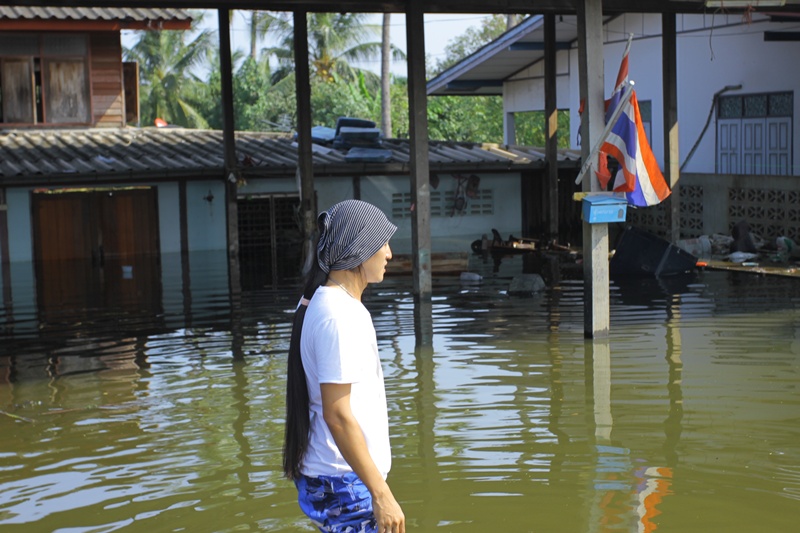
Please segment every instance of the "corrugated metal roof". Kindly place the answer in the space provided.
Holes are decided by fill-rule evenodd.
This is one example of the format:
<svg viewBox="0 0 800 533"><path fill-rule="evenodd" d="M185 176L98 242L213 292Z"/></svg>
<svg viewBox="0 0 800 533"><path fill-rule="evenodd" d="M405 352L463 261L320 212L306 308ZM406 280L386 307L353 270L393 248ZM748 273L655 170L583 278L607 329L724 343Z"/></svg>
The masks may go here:
<svg viewBox="0 0 800 533"><path fill-rule="evenodd" d="M177 128L121 128L114 129L56 130L14 130L0 133L0 183L35 183L43 179L76 177L98 179L166 178L177 176L220 176L224 167L222 131L196 130ZM462 171L497 171L543 168L545 159L544 149L531 147L431 141L429 145L429 164L431 172ZM238 167L245 176L277 176L294 175L297 165L297 143L287 135L238 131L235 136ZM360 175L408 172L410 157L409 140L384 139L381 147L391 152L387 162L354 162L346 159L348 150L313 144L313 162L315 175ZM580 158L580 151L562 149L559 153L559 164L568 167L578 167Z"/></svg>
<svg viewBox="0 0 800 533"><path fill-rule="evenodd" d="M0 5L0 19L15 20L104 20L109 21L124 20L145 22L150 21L190 21L192 16L186 11L181 9L145 8L122 8L76 7L72 8L58 7L25 7Z"/></svg>

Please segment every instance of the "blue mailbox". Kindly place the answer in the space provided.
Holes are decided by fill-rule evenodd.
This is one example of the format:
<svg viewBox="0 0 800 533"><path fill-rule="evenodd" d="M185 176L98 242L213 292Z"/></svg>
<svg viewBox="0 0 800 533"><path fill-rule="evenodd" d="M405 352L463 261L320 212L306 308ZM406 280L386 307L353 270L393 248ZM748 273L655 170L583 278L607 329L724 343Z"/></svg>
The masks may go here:
<svg viewBox="0 0 800 533"><path fill-rule="evenodd" d="M582 209L583 219L591 224L604 223L624 222L626 218L627 202L625 198L606 195L591 195L583 198L582 203Z"/></svg>

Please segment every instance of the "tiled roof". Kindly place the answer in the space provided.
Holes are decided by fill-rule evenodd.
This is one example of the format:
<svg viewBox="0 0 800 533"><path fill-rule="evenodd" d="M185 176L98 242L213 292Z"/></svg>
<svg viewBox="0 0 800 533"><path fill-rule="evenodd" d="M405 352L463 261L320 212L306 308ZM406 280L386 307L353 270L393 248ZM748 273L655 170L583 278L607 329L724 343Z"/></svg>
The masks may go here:
<svg viewBox="0 0 800 533"><path fill-rule="evenodd" d="M191 17L189 13L181 9L139 8L101 8L79 7L68 8L62 7L23 7L3 5L0 9L0 20L100 20L111 21L122 20L146 22L151 21L190 21Z"/></svg>
<svg viewBox="0 0 800 533"><path fill-rule="evenodd" d="M0 183L24 183L56 178L124 179L185 176L220 176L224 167L222 131L173 128L121 128L117 129L48 130L13 130L0 133ZM431 171L498 171L543 168L545 159L544 150L530 147L432 141L429 145L429 165ZM294 175L297 165L297 143L287 135L238 131L235 136L238 166L244 175L259 176ZM408 173L410 151L409 140L383 139L382 148L390 151L389 160L380 163L356 162L346 159L348 150L313 144L313 162L315 175ZM579 164L580 151L562 149L559 153L559 165L576 168Z"/></svg>

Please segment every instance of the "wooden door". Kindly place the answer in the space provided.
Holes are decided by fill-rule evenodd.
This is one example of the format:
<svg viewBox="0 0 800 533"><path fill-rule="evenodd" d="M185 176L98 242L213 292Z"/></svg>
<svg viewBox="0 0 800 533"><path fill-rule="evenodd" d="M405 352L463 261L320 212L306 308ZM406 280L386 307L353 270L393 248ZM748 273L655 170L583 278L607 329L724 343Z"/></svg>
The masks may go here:
<svg viewBox="0 0 800 533"><path fill-rule="evenodd" d="M140 311L156 311L161 308L160 266L157 210L155 188L136 188L132 189L97 190L55 193L33 193L32 203L37 281L37 294L40 311L51 318L60 313L71 315L82 310L113 307Z"/></svg>

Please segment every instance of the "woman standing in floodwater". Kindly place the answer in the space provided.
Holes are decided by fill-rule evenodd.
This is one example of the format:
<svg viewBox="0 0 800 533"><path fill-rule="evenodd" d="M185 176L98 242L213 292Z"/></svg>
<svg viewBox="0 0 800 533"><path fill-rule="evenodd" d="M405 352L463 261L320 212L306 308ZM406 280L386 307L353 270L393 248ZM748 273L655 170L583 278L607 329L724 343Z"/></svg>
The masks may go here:
<svg viewBox="0 0 800 533"><path fill-rule="evenodd" d="M285 475L296 483L300 508L322 532L405 533L405 517L385 480L391 467L387 405L375 330L369 313L360 301L367 284L383 282L386 264L392 256L388 241L397 229L377 207L358 200L347 200L333 206L318 216L317 263L313 265L294 319L288 362L287 405L283 466Z"/></svg>

